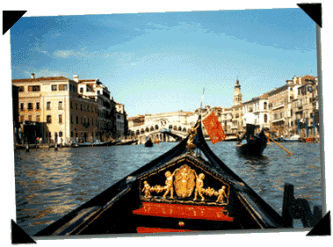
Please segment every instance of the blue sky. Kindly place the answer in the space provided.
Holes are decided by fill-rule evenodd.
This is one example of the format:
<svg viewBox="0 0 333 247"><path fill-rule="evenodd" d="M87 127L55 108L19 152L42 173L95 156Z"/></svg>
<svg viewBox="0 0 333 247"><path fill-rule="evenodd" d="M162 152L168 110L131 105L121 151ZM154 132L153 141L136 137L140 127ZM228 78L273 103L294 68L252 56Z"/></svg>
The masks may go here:
<svg viewBox="0 0 333 247"><path fill-rule="evenodd" d="M235 81L239 78L244 102L282 85L294 76L317 75L315 23L299 8L289 9L239 10L129 14L26 17L21 18L11 29L11 38L12 78L29 78L31 73L35 73L36 77L62 75L72 79L75 74L81 79L99 78L109 89L113 97L119 102L125 104L125 110L131 116L138 114L167 112L180 110L192 111L200 106L203 88L205 88L204 105L228 107L232 106Z"/></svg>

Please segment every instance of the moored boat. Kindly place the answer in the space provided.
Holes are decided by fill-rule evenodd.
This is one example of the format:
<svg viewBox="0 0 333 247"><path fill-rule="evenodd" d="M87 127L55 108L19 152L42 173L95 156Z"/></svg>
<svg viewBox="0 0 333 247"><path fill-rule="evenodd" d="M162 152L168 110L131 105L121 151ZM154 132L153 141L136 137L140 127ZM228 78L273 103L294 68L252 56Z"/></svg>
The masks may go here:
<svg viewBox="0 0 333 247"><path fill-rule="evenodd" d="M267 146L267 137L265 134L264 130L263 130L258 134L260 135L255 135L254 137L247 141L244 140L244 143L237 143L236 145L236 149L238 153L238 154L245 155L250 155L259 156L263 154L263 152Z"/></svg>
<svg viewBox="0 0 333 247"><path fill-rule="evenodd" d="M115 144L115 145L119 146L120 145L133 145L137 144L138 140L130 140L128 141L122 141Z"/></svg>

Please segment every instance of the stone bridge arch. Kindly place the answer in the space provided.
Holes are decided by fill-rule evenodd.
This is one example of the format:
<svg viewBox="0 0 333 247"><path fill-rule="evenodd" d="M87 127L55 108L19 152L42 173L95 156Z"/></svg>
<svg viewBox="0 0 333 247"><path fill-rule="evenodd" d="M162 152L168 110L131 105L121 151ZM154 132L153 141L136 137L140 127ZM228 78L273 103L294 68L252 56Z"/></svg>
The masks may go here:
<svg viewBox="0 0 333 247"><path fill-rule="evenodd" d="M160 142L164 142L175 141L176 139L167 134L163 133L163 130L169 130L173 132L177 135L182 137L183 138L187 136L189 129L193 127L191 125L181 124L183 123L170 122L166 124L166 122L160 121L161 122L148 124L132 127L129 130L131 135L131 139L135 139L139 141L140 144L145 143L146 139L145 141L146 136L148 136L154 140L156 140L156 139Z"/></svg>

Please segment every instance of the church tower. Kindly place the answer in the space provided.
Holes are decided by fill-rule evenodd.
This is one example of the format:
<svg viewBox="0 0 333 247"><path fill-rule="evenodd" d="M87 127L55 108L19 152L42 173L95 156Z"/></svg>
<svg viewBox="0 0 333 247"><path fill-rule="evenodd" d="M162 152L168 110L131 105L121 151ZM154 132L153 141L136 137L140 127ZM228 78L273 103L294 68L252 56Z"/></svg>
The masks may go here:
<svg viewBox="0 0 333 247"><path fill-rule="evenodd" d="M239 80L237 79L234 92L233 99L233 103L234 107L236 105L238 105L242 103L242 96L240 87L241 87L239 83Z"/></svg>

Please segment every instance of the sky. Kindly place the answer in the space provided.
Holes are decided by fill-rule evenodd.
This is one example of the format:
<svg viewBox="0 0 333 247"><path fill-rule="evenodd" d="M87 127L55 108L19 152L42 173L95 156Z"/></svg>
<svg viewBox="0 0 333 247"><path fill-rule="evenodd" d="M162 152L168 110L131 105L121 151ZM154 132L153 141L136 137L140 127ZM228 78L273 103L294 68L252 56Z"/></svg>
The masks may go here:
<svg viewBox="0 0 333 247"><path fill-rule="evenodd" d="M244 102L282 85L294 76L317 75L315 22L299 8L282 9L205 11L162 13L143 13L29 17L23 17L11 28L12 79L29 78L33 72L36 77L60 75L72 79L75 74L81 79L99 79L109 90L116 101L125 105L125 109L129 116L150 113L158 113L182 110L189 111L199 108L204 88L205 92L203 105L230 107L233 103L234 84L239 79Z"/></svg>

